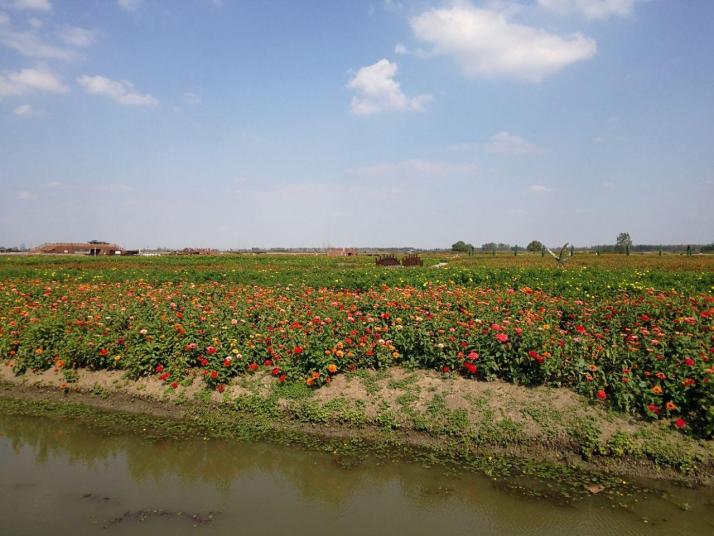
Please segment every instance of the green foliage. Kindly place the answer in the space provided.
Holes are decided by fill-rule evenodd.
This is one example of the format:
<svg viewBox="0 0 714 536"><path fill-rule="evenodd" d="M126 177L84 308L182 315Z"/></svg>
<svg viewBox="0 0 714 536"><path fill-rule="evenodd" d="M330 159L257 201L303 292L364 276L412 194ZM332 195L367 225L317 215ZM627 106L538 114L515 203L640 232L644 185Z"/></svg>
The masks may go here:
<svg viewBox="0 0 714 536"><path fill-rule="evenodd" d="M498 379L522 385L566 386L602 405L681 428L682 432L704 438L714 436L714 395L711 346L713 277L711 272L580 268L557 270L541 267L490 268L475 264L455 269L395 271L378 270L356 259L354 267L342 270L331 259L295 258L192 261L158 260L138 273L105 268L133 266L104 260L104 270L75 272L61 261L48 261L56 270L27 270L40 260L30 258L8 261L0 259L0 273L16 270L15 276L0 279L0 358L9 361L17 372L55 368L70 372L80 368L123 370L132 378L156 375L174 390L199 375L209 389L219 390L237 378L263 371L284 399L305 400L314 388L326 385L344 371L360 379L370 394L384 387L384 369L395 364L487 381ZM412 402L407 392L399 402L406 408ZM242 399L237 403L244 406L256 401ZM408 390L407 383L392 387ZM539 263L537 256L523 255Z"/></svg>
<svg viewBox="0 0 714 536"><path fill-rule="evenodd" d="M464 252L469 253L473 251L474 250L474 246L472 244L466 243L463 241L458 241L452 245L452 251L457 252Z"/></svg>
<svg viewBox="0 0 714 536"><path fill-rule="evenodd" d="M527 251L532 252L540 252L542 251L544 246L541 242L537 240L533 240L526 247Z"/></svg>

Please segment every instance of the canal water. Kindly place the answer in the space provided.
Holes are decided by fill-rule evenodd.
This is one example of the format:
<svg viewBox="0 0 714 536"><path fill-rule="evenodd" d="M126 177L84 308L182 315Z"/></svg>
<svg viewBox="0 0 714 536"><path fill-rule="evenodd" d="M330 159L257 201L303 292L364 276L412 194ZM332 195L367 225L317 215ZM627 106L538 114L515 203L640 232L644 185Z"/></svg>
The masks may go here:
<svg viewBox="0 0 714 536"><path fill-rule="evenodd" d="M624 507L616 507L602 495L592 495L567 506L507 491L484 476L469 473L455 474L439 467L371 460L346 468L327 455L264 444L211 441L153 441L130 435L107 435L82 428L70 421L0 415L0 535L180 535L184 534L237 535L532 535L714 535L714 495L711 490L692 490L672 487L661 492L623 499Z"/></svg>

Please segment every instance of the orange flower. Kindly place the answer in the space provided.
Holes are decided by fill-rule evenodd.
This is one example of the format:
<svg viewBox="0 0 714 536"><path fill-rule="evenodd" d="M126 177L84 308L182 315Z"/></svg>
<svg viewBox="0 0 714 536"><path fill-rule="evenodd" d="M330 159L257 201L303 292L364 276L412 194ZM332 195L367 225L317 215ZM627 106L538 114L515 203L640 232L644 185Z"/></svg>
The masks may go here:
<svg viewBox="0 0 714 536"><path fill-rule="evenodd" d="M337 366L334 364L330 364L327 366L327 370L332 374L334 374L336 371L337 373Z"/></svg>
<svg viewBox="0 0 714 536"><path fill-rule="evenodd" d="M312 386L314 382L314 379L312 378L308 378L306 379L306 383L308 386Z"/></svg>
<svg viewBox="0 0 714 536"><path fill-rule="evenodd" d="M672 401L668 401L665 406L667 410L671 411L677 409L677 407Z"/></svg>
<svg viewBox="0 0 714 536"><path fill-rule="evenodd" d="M651 389L651 391L653 394L658 395L662 394L663 391L661 387L662 386L656 385Z"/></svg>

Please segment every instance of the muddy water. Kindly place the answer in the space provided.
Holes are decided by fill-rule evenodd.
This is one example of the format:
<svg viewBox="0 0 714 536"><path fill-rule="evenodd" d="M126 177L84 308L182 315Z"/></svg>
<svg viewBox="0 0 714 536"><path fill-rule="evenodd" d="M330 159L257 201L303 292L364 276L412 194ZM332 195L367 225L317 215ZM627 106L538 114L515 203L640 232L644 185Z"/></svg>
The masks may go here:
<svg viewBox="0 0 714 536"><path fill-rule="evenodd" d="M209 441L150 441L134 436L105 435L83 429L69 421L0 416L0 535L149 534L153 535L208 534L315 535L426 534L571 535L714 535L714 495L711 490L697 491L672 488L663 493L627 498L627 509L615 508L601 496L592 496L566 507L504 491L486 478L471 474L447 474L443 468L427 468L415 464L366 462L347 469L328 456L267 445Z"/></svg>

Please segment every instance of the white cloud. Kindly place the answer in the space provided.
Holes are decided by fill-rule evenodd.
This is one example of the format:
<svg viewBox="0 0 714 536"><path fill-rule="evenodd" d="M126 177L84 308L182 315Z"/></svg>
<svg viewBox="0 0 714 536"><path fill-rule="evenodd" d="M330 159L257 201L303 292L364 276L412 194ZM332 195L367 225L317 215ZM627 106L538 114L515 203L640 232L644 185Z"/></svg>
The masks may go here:
<svg viewBox="0 0 714 536"><path fill-rule="evenodd" d="M47 182L47 187L51 189L63 189L67 186L65 184L59 181L52 181L48 183Z"/></svg>
<svg viewBox="0 0 714 536"><path fill-rule="evenodd" d="M37 113L30 104L24 104L17 107L13 110L13 113L19 116L27 116L34 115Z"/></svg>
<svg viewBox="0 0 714 536"><path fill-rule="evenodd" d="M540 148L517 135L512 134L506 131L502 131L492 136L485 145L486 151L492 154L511 155L520 155L537 154L541 152Z"/></svg>
<svg viewBox="0 0 714 536"><path fill-rule="evenodd" d="M69 45L77 47L87 47L94 43L96 37L96 33L95 31L78 27L66 26L57 32L57 34L62 41Z"/></svg>
<svg viewBox="0 0 714 536"><path fill-rule="evenodd" d="M142 94L137 92L132 83L126 80L117 81L99 75L93 76L83 75L76 80L90 95L99 95L107 97L122 105L137 106L146 106L151 107L159 105L159 101L150 94Z"/></svg>
<svg viewBox="0 0 714 536"><path fill-rule="evenodd" d="M43 91L57 93L62 93L67 91L67 87L50 71L43 68L38 69L28 68L19 71L6 73L0 73L0 97L7 96L22 95L32 91Z"/></svg>
<svg viewBox="0 0 714 536"><path fill-rule="evenodd" d="M0 3L2 7L6 7L11 9L24 10L44 11L47 12L52 10L52 3L48 0L4 0Z"/></svg>
<svg viewBox="0 0 714 536"><path fill-rule="evenodd" d="M15 30L10 23L10 18L0 13L0 43L12 49L25 56L44 59L67 60L71 60L77 58L77 54L72 50L48 42L37 33L37 25L32 25L34 29L28 30Z"/></svg>
<svg viewBox="0 0 714 536"><path fill-rule="evenodd" d="M536 193L543 193L550 190L545 186L537 184L535 184L528 187L529 191Z"/></svg>
<svg viewBox="0 0 714 536"><path fill-rule="evenodd" d="M467 76L484 77L509 76L531 81L538 81L576 62L591 58L596 52L596 42L577 33L564 38L539 29L510 21L506 12L477 8L468 3L459 3L444 8L428 10L409 19L415 38L432 46L432 53L450 56L458 63Z"/></svg>
<svg viewBox="0 0 714 536"><path fill-rule="evenodd" d="M422 95L410 98L403 93L398 82L394 78L398 69L396 64L382 58L374 64L360 68L349 83L347 87L355 92L351 102L351 112L356 115L366 115L389 111L423 111L425 104L431 100L431 95Z"/></svg>
<svg viewBox="0 0 714 536"><path fill-rule="evenodd" d="M137 10L140 6L143 0L117 0L119 7L129 12L133 12Z"/></svg>
<svg viewBox="0 0 714 536"><path fill-rule="evenodd" d="M452 177L463 177L472 176L479 172L479 168L476 164L470 163L452 162L417 159L410 159L402 161L382 163L351 168L347 170L347 174L356 178L365 178L382 180L397 179L409 181L413 180L434 179Z"/></svg>
<svg viewBox="0 0 714 536"><path fill-rule="evenodd" d="M579 13L590 19L603 19L612 16L618 16L622 17L629 16L632 12L634 8L635 0L538 0L538 4L544 9L560 13L565 13L574 12Z"/></svg>
<svg viewBox="0 0 714 536"><path fill-rule="evenodd" d="M29 191L23 190L24 191L19 191L17 194L17 198L18 200L27 201L35 200L37 199L37 195Z"/></svg>
<svg viewBox="0 0 714 536"><path fill-rule="evenodd" d="M398 55L404 55L409 53L409 51L406 46L402 43L397 43L394 48L394 53Z"/></svg>

